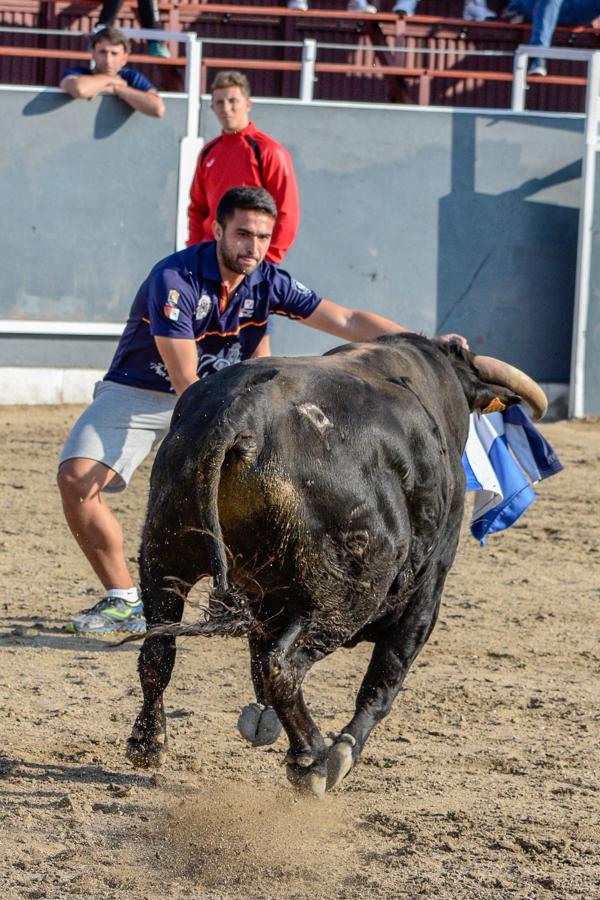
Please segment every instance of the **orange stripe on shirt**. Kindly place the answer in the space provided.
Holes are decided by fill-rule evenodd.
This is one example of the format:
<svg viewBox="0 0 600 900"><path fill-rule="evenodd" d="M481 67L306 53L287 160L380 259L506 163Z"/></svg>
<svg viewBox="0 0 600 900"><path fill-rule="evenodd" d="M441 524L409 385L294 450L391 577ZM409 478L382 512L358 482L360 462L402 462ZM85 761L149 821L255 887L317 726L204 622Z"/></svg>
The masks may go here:
<svg viewBox="0 0 600 900"><path fill-rule="evenodd" d="M196 342L203 340L206 336L212 336L216 335L225 337L226 336L234 336L240 333L242 329L251 325L259 327L267 324L268 318L261 322L249 321L239 325L238 329L234 331L224 332L216 331L206 332L199 337L195 338Z"/></svg>
<svg viewBox="0 0 600 900"><path fill-rule="evenodd" d="M227 332L215 331L206 332L202 335L193 339L197 342L202 341L205 337L218 335L224 337L238 335L242 329L251 325L258 327L265 325L268 321L268 316L267 319L259 322L251 321L241 324L239 326L236 330ZM282 311L273 310L272 312L277 315L281 315L294 320L305 321L307 317L296 315ZM142 316L142 320L148 324L150 324L150 320Z"/></svg>
<svg viewBox="0 0 600 900"><path fill-rule="evenodd" d="M226 332L216 331L206 332L202 335L193 339L197 342L202 341L205 337L218 335L224 337L238 335L242 329L251 325L259 327L266 325L268 321L268 317L266 319L260 322L250 321L240 324L236 330ZM141 320L150 325L150 320L143 316Z"/></svg>

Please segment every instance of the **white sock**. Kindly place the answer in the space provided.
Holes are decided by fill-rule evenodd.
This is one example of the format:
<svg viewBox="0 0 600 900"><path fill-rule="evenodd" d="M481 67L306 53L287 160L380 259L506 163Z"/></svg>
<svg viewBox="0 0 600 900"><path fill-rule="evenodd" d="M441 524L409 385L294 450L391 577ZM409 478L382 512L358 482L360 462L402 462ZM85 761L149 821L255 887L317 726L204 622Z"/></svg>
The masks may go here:
<svg viewBox="0 0 600 900"><path fill-rule="evenodd" d="M139 597L138 588L134 586L134 587L126 589L107 589L105 596L115 599L119 598L130 604L134 605L139 602Z"/></svg>

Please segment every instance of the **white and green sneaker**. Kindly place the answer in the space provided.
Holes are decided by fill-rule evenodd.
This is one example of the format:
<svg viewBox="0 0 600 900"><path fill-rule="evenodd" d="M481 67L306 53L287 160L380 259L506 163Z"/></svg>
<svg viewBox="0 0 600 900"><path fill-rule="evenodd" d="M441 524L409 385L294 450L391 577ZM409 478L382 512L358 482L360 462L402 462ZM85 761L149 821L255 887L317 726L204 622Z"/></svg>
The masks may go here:
<svg viewBox="0 0 600 900"><path fill-rule="evenodd" d="M146 629L146 623L143 614L143 605L141 601L130 603L123 599L106 596L91 608L84 611L65 624L64 628L68 633L85 634L105 634L117 632L144 633Z"/></svg>

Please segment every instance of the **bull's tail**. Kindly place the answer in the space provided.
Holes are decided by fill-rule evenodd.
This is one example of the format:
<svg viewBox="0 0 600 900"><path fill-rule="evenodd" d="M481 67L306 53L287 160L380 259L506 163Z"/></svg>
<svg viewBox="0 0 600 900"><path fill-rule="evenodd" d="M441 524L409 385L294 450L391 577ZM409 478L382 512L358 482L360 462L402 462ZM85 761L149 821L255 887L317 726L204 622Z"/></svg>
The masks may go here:
<svg viewBox="0 0 600 900"><path fill-rule="evenodd" d="M213 591L208 606L201 607L199 620L189 623L174 623L157 625L149 628L145 634L130 635L117 642L114 646L119 646L129 642L142 640L146 638L166 636L178 637L187 636L199 636L242 637L254 632L262 631L263 627L252 614L246 596L228 588L227 595L227 604L222 603L219 610L219 603Z"/></svg>
<svg viewBox="0 0 600 900"><path fill-rule="evenodd" d="M208 542L213 580L213 586L207 607L201 608L201 617L195 623L158 626L148 630L148 637L169 634L174 636L197 635L243 636L260 627L252 614L248 600L244 593L229 583L229 554L223 536L219 517L218 498L222 467L228 453L241 439L239 434L225 422L221 422L214 428L202 458L194 460L197 477L194 493L198 507L198 530Z"/></svg>
<svg viewBox="0 0 600 900"><path fill-rule="evenodd" d="M226 596L227 602L222 604L220 609L213 591L209 605L201 608L201 618L191 623L182 623L158 625L148 629L145 637L171 636L175 637L186 636L213 636L240 637L247 636L250 632L262 631L262 625L256 620L251 611L246 597L241 593L229 589Z"/></svg>
<svg viewBox="0 0 600 900"><path fill-rule="evenodd" d="M218 601L225 602L229 589L228 572L229 568L227 550L223 537L218 510L218 496L222 467L227 454L237 441L238 435L229 428L216 426L203 458L195 460L195 468L198 473L195 494L198 506L199 529L205 536L209 544L214 598Z"/></svg>

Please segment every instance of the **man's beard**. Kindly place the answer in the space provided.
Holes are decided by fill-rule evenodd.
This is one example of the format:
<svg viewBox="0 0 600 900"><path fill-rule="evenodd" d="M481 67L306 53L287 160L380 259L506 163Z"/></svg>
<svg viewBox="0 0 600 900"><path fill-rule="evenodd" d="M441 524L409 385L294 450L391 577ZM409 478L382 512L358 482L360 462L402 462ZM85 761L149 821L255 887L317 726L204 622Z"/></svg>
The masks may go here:
<svg viewBox="0 0 600 900"><path fill-rule="evenodd" d="M220 253L222 261L227 268L231 271L240 274L250 274L256 269L259 264L259 260L254 260L253 263L246 262L242 262L240 258L230 253L223 241L220 242Z"/></svg>

